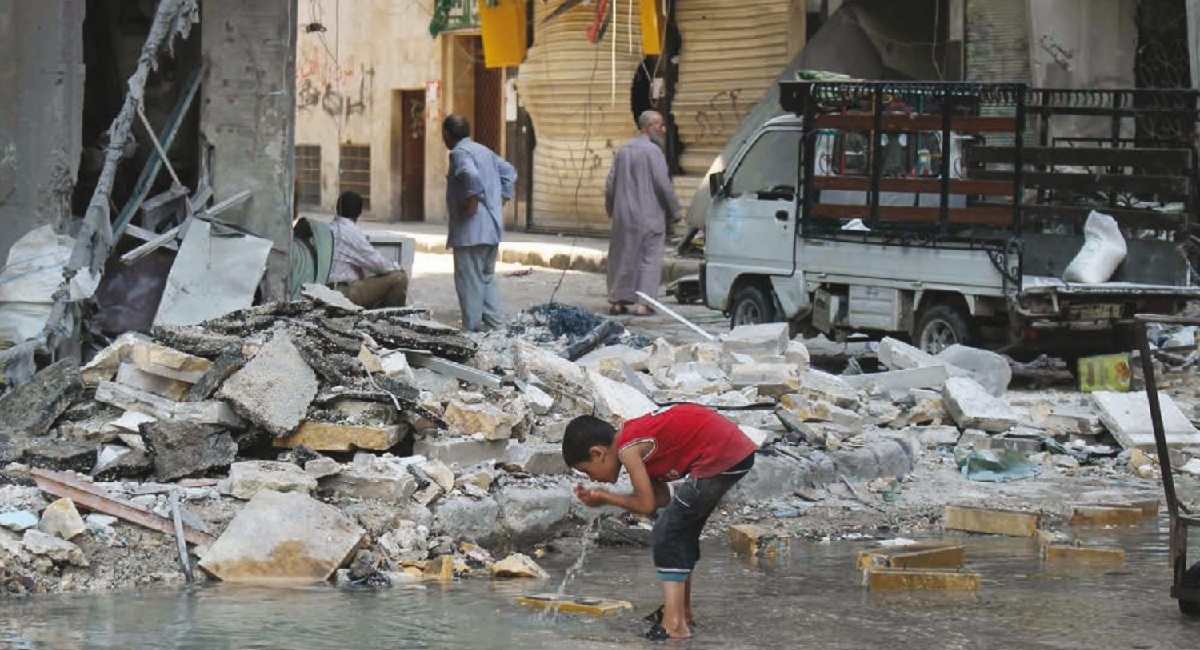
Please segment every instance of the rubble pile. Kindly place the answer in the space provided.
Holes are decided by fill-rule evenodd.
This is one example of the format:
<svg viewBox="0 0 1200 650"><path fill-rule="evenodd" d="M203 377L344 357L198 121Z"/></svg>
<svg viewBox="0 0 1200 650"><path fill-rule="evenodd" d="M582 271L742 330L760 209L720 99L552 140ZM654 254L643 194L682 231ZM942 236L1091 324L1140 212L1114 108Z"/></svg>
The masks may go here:
<svg viewBox="0 0 1200 650"><path fill-rule="evenodd" d="M205 574L224 580L324 580L377 586L466 576L544 575L532 559L520 555L496 564L487 550L530 550L581 522L559 446L566 426L578 414L596 414L618 424L681 401L719 409L760 445L759 462L728 498L734 505L788 501L828 485L866 483L872 490L894 492L927 450L941 450L975 480L1014 480L1005 463L1015 453L1026 476L1030 467L1070 473L1130 471L1151 478L1155 459L1143 452L1147 425L1132 394L1009 394L1006 359L966 347L932 357L891 338L879 345L886 372L835 376L811 365L808 351L781 323L738 328L716 341L675 346L661 339L644 346L608 319L543 308L510 331L468 336L411 308L365 311L313 289L308 300L251 307L193 326L157 327L152 337L124 334L81 368L69 360L51 365L0 399L0 576L7 591L102 589L145 580L182 580L181 561L161 539L176 518ZM1164 412L1177 445L1191 445L1197 432L1164 394Z"/></svg>

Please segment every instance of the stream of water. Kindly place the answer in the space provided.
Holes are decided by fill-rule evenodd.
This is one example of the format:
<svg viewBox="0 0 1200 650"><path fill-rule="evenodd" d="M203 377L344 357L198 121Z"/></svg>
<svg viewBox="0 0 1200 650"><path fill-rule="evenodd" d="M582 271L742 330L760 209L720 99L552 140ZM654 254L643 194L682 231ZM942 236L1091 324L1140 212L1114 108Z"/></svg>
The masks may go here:
<svg viewBox="0 0 1200 650"><path fill-rule="evenodd" d="M728 650L757 648L882 649L1189 649L1200 648L1200 621L1182 618L1169 594L1165 528L1159 523L1136 529L1097 532L1089 538L1127 549L1126 566L1117 570L1043 565L1032 540L993 538L953 538L967 545L968 569L983 574L983 587L977 592L870 592L861 587L854 568L855 555L864 542L798 543L787 560L757 566L730 554L722 539L706 541L695 579L696 639L680 647ZM640 619L660 605L649 550L592 548L568 593L633 601L635 610L603 620L571 616L544 617L513 602L518 595L552 591L578 557L577 548L542 561L553 577L546 582L466 580L447 586L346 591L324 586L284 589L251 588L217 584L180 590L153 590L89 596L52 596L5 600L0 607L0 649L192 650L402 648L442 649L662 648L638 636L649 625Z"/></svg>

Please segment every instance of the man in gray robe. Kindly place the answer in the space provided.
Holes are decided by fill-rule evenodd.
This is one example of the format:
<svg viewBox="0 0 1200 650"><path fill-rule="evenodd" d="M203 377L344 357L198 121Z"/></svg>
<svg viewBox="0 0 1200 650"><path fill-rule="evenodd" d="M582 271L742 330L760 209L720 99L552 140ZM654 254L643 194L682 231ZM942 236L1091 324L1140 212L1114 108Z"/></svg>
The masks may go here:
<svg viewBox="0 0 1200 650"><path fill-rule="evenodd" d="M645 111L638 118L639 135L625 143L617 150L606 180L606 211L612 222L607 268L607 287L611 314L630 313L630 304L636 304L631 312L640 316L653 313L652 309L635 294L639 291L656 298L661 278L661 268L665 245L665 231L670 217L681 218L681 209L669 177L667 162L663 153L653 140L665 133L662 116L654 111Z"/></svg>

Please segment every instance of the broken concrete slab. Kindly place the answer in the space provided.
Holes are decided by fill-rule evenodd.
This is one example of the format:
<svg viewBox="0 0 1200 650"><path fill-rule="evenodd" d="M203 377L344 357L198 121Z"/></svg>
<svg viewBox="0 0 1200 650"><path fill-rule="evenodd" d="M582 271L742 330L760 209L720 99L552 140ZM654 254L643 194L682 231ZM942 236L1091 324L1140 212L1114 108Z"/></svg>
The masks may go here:
<svg viewBox="0 0 1200 650"><path fill-rule="evenodd" d="M32 467L56 471L75 471L82 474L88 473L95 465L99 449L94 445L50 438L40 438L29 441L23 452L21 458L24 463Z"/></svg>
<svg viewBox="0 0 1200 650"><path fill-rule="evenodd" d="M340 472L322 480L322 491L335 492L341 495L366 499L373 499L396 504L406 503L417 491L417 480L409 470L408 463L390 456L379 457L367 454L359 454L355 458L354 462L343 466Z"/></svg>
<svg viewBox="0 0 1200 650"><path fill-rule="evenodd" d="M349 559L365 538L365 532L335 508L297 492L283 493L265 489L256 495L229 524L225 531L199 561L202 568L219 579L232 582L287 581L309 582L326 580Z"/></svg>
<svg viewBox="0 0 1200 650"><path fill-rule="evenodd" d="M789 390L790 384L799 374L798 366L786 363L767 363L753 362L735 364L729 369L729 380L734 389L741 389L752 386L757 386L760 394L766 396L777 396L785 393Z"/></svg>
<svg viewBox="0 0 1200 650"><path fill-rule="evenodd" d="M318 451L350 451L360 449L367 450L386 451L396 445L401 439L401 429L398 425L382 426L359 426L326 422L305 421L297 431L282 438L277 438L272 441L273 447L284 448L303 446Z"/></svg>
<svg viewBox="0 0 1200 650"><path fill-rule="evenodd" d="M649 349L638 349L625 345L613 345L595 349L574 362L581 368L599 370L602 362L610 360L620 361L637 371L646 371L651 354Z"/></svg>
<svg viewBox="0 0 1200 650"><path fill-rule="evenodd" d="M657 409L657 405L635 388L611 380L590 369L587 373L588 380L594 392L596 403L596 415L617 425L648 414Z"/></svg>
<svg viewBox="0 0 1200 650"><path fill-rule="evenodd" d="M60 498L50 504L42 513L37 527L39 531L68 541L86 531L86 526L72 500L68 498Z"/></svg>
<svg viewBox="0 0 1200 650"><path fill-rule="evenodd" d="M943 392L946 408L959 426L964 429L976 429L997 433L1006 431L1017 425L1020 420L1019 414L1003 401L991 395L979 384L972 379L960 377L952 377L946 382Z"/></svg>
<svg viewBox="0 0 1200 650"><path fill-rule="evenodd" d="M164 378L193 384L200 380L203 375L211 369L212 364L209 360L182 352L169 347L140 338L130 340L127 361L143 372Z"/></svg>
<svg viewBox="0 0 1200 650"><path fill-rule="evenodd" d="M213 400L200 402L178 402L113 382L102 382L96 389L95 400L129 411L134 411L162 420L168 420L198 424L215 424L233 428L241 428L246 423L225 402Z"/></svg>
<svg viewBox="0 0 1200 650"><path fill-rule="evenodd" d="M514 427L518 421L516 417L487 402L467 403L461 399L453 399L447 404L443 417L447 425L453 430L469 435L480 434L487 440L506 440L512 436Z"/></svg>
<svg viewBox="0 0 1200 650"><path fill-rule="evenodd" d="M35 529L24 530L22 541L25 550L32 554L46 557L59 564L69 564L80 567L86 567L90 566L81 549L73 543Z"/></svg>
<svg viewBox="0 0 1200 650"><path fill-rule="evenodd" d="M873 395L882 395L891 391L924 388L940 390L950 377L945 365L934 365L925 367L855 375L842 375L840 379L853 388L867 392Z"/></svg>
<svg viewBox="0 0 1200 650"><path fill-rule="evenodd" d="M128 352L133 341L139 339L140 335L136 333L130 332L121 335L112 343L100 351L86 364L81 369L81 376L85 385L93 386L97 385L102 381L109 381L113 379L121 362L128 358Z"/></svg>
<svg viewBox="0 0 1200 650"><path fill-rule="evenodd" d="M226 381L218 392L218 397L229 400L242 416L260 426L276 437L285 436L299 427L319 388L316 375L300 354L286 331L277 330L271 340L245 366Z"/></svg>
<svg viewBox="0 0 1200 650"><path fill-rule="evenodd" d="M491 570L492 578L538 578L542 579L549 578L549 574L536 563L532 558L520 553L515 553L494 564Z"/></svg>
<svg viewBox="0 0 1200 650"><path fill-rule="evenodd" d="M721 336L721 344L723 352L730 355L739 354L756 357L783 355L787 349L790 341L789 330L789 324L785 322L779 322L735 327L728 333Z"/></svg>
<svg viewBox="0 0 1200 650"><path fill-rule="evenodd" d="M188 394L192 386L188 383L151 374L143 371L129 362L121 363L114 381L129 387L164 397L171 400L180 401Z"/></svg>
<svg viewBox="0 0 1200 650"><path fill-rule="evenodd" d="M813 400L823 400L843 408L850 409L858 408L860 401L858 391L836 376L816 369L810 369L799 374L798 378L790 382L794 388L794 392Z"/></svg>
<svg viewBox="0 0 1200 650"><path fill-rule="evenodd" d="M362 311L362 307L352 302L341 293L324 285L308 283L302 286L301 291L302 295L318 303L349 313L357 313Z"/></svg>
<svg viewBox="0 0 1200 650"><path fill-rule="evenodd" d="M513 444L506 448L504 458L500 462L504 469L511 472L518 472L536 476L565 474L570 472L563 459L560 445L552 444Z"/></svg>
<svg viewBox="0 0 1200 650"><path fill-rule="evenodd" d="M436 532L456 539L485 544L497 538L497 524L501 508L494 498L475 499L465 496L451 496L439 502L434 512L434 520L431 528Z"/></svg>
<svg viewBox="0 0 1200 650"><path fill-rule="evenodd" d="M1146 391L1128 393L1096 392L1092 395L1100 420L1117 441L1126 448L1154 449L1155 441ZM1159 401L1167 445L1175 448L1200 444L1200 434L1167 393L1159 392Z"/></svg>
<svg viewBox="0 0 1200 650"><path fill-rule="evenodd" d="M150 473L153 467L150 457L143 451L136 450L122 445L104 445L98 453L96 464L91 473L96 480L108 481L126 478L140 478Z"/></svg>
<svg viewBox="0 0 1200 650"><path fill-rule="evenodd" d="M317 481L294 464L274 461L244 461L233 463L230 467L229 479L231 496L239 499L250 500L263 491L309 493L317 487Z"/></svg>
<svg viewBox="0 0 1200 650"><path fill-rule="evenodd" d="M965 371L991 394L998 397L1006 392L1012 377L1012 371L1009 359L990 351L955 344L946 348L933 358Z"/></svg>
<svg viewBox="0 0 1200 650"><path fill-rule="evenodd" d="M145 425L143 430L146 444L153 455L155 474L160 481L172 481L189 476L199 475L209 471L228 467L235 461L237 448L232 436L221 426L169 421L158 421Z"/></svg>
<svg viewBox="0 0 1200 650"><path fill-rule="evenodd" d="M68 358L53 364L38 372L29 380L16 386L0 397L0 433L6 433L33 436L44 436L53 424L83 392L83 382L76 359Z"/></svg>
<svg viewBox="0 0 1200 650"><path fill-rule="evenodd" d="M503 457L508 441L476 439L469 437L447 438L419 437L414 444L414 454L424 456L429 459L440 460L448 465L471 466L486 461L491 461Z"/></svg>
<svg viewBox="0 0 1200 650"><path fill-rule="evenodd" d="M969 429L964 431L958 441L956 445L967 449L986 450L998 450L1005 449L1015 451L1027 455L1033 454L1042 451L1042 438L1019 437L1003 434L991 435L983 431Z"/></svg>
<svg viewBox="0 0 1200 650"><path fill-rule="evenodd" d="M509 542L518 546L533 544L563 530L569 521L571 508L574 498L566 487L529 487L518 485L507 485L498 495L496 499L500 506L504 529Z"/></svg>
<svg viewBox="0 0 1200 650"><path fill-rule="evenodd" d="M558 382L563 382L569 385L581 385L584 380L584 370L575 364L551 352L521 340L516 340L514 344L514 356L517 375L526 379L535 378L542 382L549 382L545 387L552 387Z"/></svg>

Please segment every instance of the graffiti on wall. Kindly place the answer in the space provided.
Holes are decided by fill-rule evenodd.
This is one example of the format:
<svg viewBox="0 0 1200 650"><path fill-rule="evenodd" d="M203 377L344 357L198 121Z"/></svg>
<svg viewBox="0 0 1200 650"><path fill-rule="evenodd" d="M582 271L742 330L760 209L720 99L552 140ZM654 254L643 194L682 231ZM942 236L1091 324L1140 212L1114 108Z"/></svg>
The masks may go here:
<svg viewBox="0 0 1200 650"><path fill-rule="evenodd" d="M353 116L364 116L373 103L373 85L375 74L373 66L361 61L354 55L347 55L344 61L339 61L322 45L314 42L302 45L297 61L297 106L300 111L321 111L345 126Z"/></svg>

